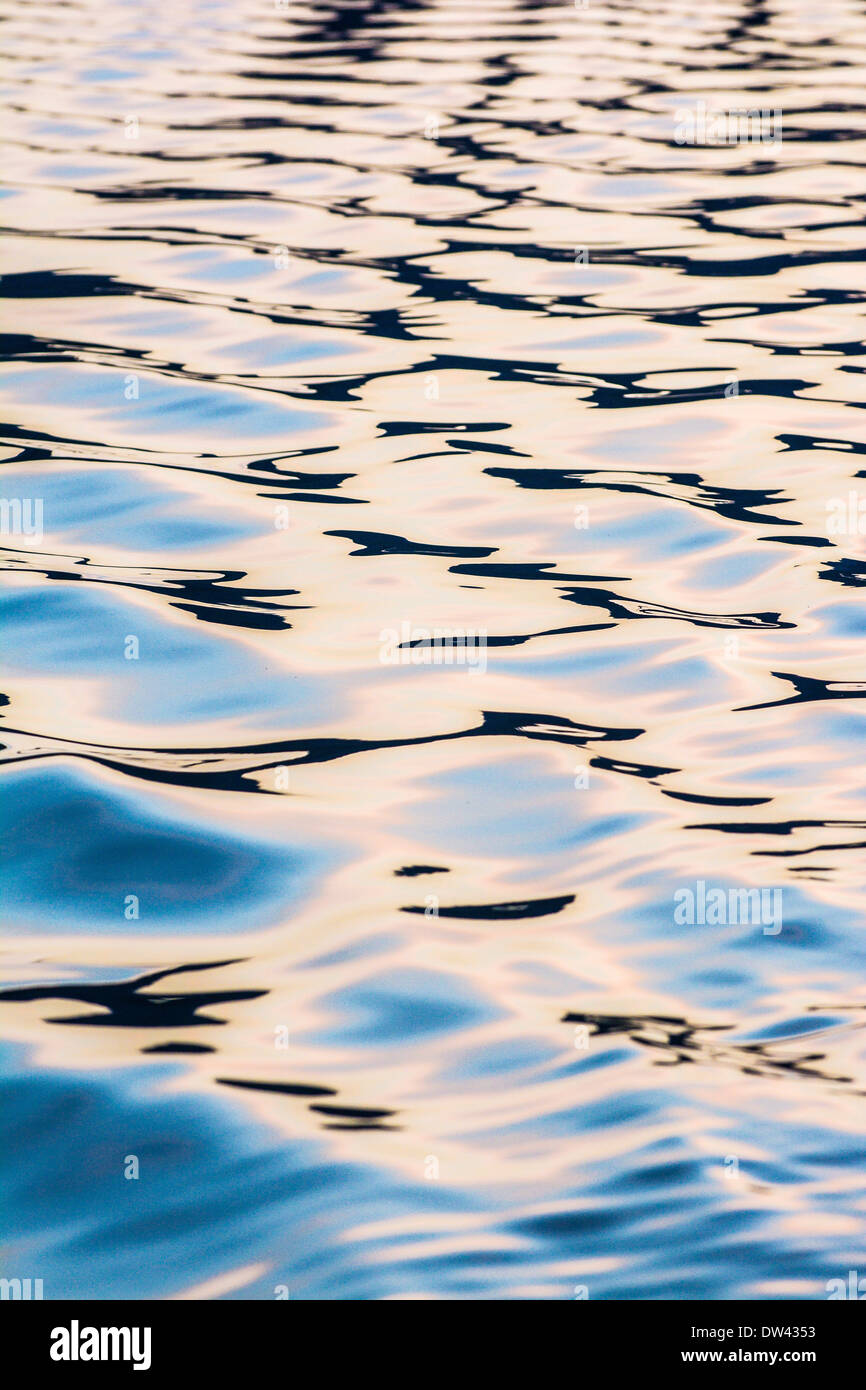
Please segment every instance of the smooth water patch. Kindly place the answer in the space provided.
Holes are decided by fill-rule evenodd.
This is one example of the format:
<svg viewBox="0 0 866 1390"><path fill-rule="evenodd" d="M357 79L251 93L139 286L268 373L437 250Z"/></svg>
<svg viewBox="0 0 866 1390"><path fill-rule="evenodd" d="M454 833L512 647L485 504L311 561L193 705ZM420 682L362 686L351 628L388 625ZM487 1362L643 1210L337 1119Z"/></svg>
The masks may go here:
<svg viewBox="0 0 866 1390"><path fill-rule="evenodd" d="M341 859L320 843L299 836L290 846L239 833L229 818L223 824L209 816L181 815L169 804L106 784L71 766L36 764L5 773L0 809L5 865L3 880L4 918L11 930L49 935L70 933L143 934L175 933L230 934L268 926L289 918L313 890L323 867Z"/></svg>

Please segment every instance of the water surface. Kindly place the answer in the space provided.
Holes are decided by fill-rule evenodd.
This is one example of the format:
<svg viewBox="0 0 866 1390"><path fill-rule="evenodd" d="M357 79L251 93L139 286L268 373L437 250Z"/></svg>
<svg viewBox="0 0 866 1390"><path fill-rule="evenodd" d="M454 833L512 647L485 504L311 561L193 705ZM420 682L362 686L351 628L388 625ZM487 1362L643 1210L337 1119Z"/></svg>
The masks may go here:
<svg viewBox="0 0 866 1390"><path fill-rule="evenodd" d="M858 0L534 3L267 3L2 0L5 77L3 488L4 991L1 999L3 1275L44 1279L45 1297L311 1299L824 1299L827 1280L866 1270L864 972L863 596L866 572L863 308L866 18ZM780 919L678 921L677 893L764 889ZM782 139L684 142L682 125L749 108L775 113Z"/></svg>

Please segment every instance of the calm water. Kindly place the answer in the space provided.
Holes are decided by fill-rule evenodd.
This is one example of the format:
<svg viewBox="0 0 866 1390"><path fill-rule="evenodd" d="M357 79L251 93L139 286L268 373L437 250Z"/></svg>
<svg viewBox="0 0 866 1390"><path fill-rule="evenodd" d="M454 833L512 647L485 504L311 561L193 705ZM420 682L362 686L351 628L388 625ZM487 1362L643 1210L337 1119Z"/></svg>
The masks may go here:
<svg viewBox="0 0 866 1390"><path fill-rule="evenodd" d="M45 1297L319 1299L825 1298L827 1280L866 1270L864 972L866 460L863 308L866 16L860 0L709 0L705 3L299 3L4 0L5 101L3 457L5 942L0 1054L4 1113L2 1274L44 1279ZM720 144L718 126L755 107L768 115Z"/></svg>

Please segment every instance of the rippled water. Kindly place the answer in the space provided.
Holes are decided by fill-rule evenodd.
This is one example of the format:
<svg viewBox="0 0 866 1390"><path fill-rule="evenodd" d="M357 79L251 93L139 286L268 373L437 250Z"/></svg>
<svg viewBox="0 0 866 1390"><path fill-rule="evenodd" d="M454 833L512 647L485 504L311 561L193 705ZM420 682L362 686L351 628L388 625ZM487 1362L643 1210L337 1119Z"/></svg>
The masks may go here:
<svg viewBox="0 0 866 1390"><path fill-rule="evenodd" d="M311 4L3 0L6 76L4 471L5 981L0 1017L5 1115L3 1274L44 1279L45 1296L382 1299L824 1298L827 1279L866 1269L864 971L863 601L866 561L863 323L866 15L856 0L533 3ZM676 906L711 889L763 889L769 917L688 923ZM782 137L713 142L700 122L746 108L775 113Z"/></svg>

